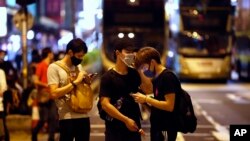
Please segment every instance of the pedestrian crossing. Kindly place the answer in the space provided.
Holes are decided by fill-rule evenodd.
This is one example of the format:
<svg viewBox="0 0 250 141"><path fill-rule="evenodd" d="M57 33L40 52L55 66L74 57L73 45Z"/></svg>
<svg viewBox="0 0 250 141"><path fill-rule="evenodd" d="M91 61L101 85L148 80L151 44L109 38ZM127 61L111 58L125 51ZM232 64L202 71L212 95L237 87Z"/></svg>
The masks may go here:
<svg viewBox="0 0 250 141"><path fill-rule="evenodd" d="M246 92L249 94L244 93L244 95L242 95L242 90L241 92L229 93L225 93L223 97L225 98L223 99L216 99L216 97L212 98L203 97L201 98L196 98L193 102L197 116L202 116L206 118L207 120L211 125L207 125L214 128L211 132L212 136L216 138L219 141L229 141L229 125L225 126L226 125L222 125L218 122L206 111L201 107L201 104L211 105L215 105L224 104L225 101L230 101L234 104L250 104L250 96L249 98L250 92ZM195 136L198 134L191 134L191 136ZM199 129L200 129L199 125L198 128ZM204 135L205 137L205 134Z"/></svg>
<svg viewBox="0 0 250 141"><path fill-rule="evenodd" d="M192 97L194 106L195 112L198 118L198 122L197 131L191 134L183 134L179 133L176 141L202 141L197 139L216 141L229 141L229 125L224 125L218 122L209 111L207 111L204 105L208 106L211 105L218 106L225 104L225 102L229 102L238 105L250 104L250 86L239 86L240 91L234 87L235 88L230 88L227 86L221 86L212 89L217 92L216 89L219 91L220 98L209 96L210 97L197 96L198 95L202 95L204 94L211 95L212 93L210 88L194 87L195 86L187 87L186 86L186 90L190 92L190 94L195 93L197 97ZM96 107L94 107L91 115L91 119L96 119L91 124L91 132L90 136L93 141L98 138L103 140L104 136L105 126L103 122L99 117ZM21 141L20 139L21 137L27 141L30 139L30 134L26 133L27 132L22 133L18 132L19 133L10 133L14 136L11 136L12 140L11 141ZM150 141L150 134L149 132L150 126L149 122L142 121L142 127L146 132L146 136L142 137L142 141ZM47 135L41 134L39 141L46 140ZM93 104L96 105L96 103ZM16 136L16 140L15 139Z"/></svg>

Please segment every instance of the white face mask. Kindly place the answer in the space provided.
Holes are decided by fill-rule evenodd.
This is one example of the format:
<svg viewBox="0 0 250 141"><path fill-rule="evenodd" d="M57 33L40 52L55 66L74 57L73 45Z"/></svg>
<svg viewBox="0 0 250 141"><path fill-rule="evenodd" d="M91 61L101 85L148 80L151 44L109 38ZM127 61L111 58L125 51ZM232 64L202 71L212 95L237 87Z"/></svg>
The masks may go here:
<svg viewBox="0 0 250 141"><path fill-rule="evenodd" d="M124 60L122 57L121 59L127 66L133 68L132 64L134 63L135 59L135 55L133 54L126 54Z"/></svg>

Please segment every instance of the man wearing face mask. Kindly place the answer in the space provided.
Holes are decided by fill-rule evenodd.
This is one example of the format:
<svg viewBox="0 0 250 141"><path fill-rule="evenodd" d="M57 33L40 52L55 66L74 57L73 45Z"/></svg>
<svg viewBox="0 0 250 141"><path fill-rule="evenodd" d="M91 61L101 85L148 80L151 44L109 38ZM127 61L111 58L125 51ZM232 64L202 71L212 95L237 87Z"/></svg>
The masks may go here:
<svg viewBox="0 0 250 141"><path fill-rule="evenodd" d="M141 116L139 106L133 99L129 94L138 92L141 82L140 75L135 69L131 68L133 66L135 54L135 49L134 44L127 40L117 40L114 44L114 56L116 60L115 66L109 70L102 76L101 81L100 87L99 98L100 98L99 103L102 109L107 113L109 118L105 118L105 141L141 141L141 134L137 131L139 131L141 127L140 120Z"/></svg>
<svg viewBox="0 0 250 141"><path fill-rule="evenodd" d="M48 84L50 89L51 96L55 101L58 108L59 119L59 123L60 141L89 141L90 135L90 122L89 117L87 113L77 113L72 110L67 103L67 97L76 85L80 84L84 79L90 79L86 77L89 77L85 71L80 71L77 77L75 71L79 65L82 61L83 57L87 52L87 47L84 41L78 38L77 39L73 39L67 44L65 56L57 62L66 67L70 70L70 77L67 73L63 68L58 65L54 63L49 65L47 76L48 80ZM67 81L73 77L77 78L73 81L69 83Z"/></svg>
<svg viewBox="0 0 250 141"><path fill-rule="evenodd" d="M167 132L167 141L175 141L177 136L177 131L178 131L177 127L178 123L177 118L175 112L175 108L178 103L178 99L177 94L180 89L180 83L176 76L161 64L160 56L159 52L155 49L151 47L144 47L139 50L136 56L135 63L135 67L143 72L145 76L152 79L153 87L154 98L148 96L140 93L137 93L132 95L136 103L146 103L151 105L151 114L150 118L151 126L150 132L151 136L151 141L165 141L163 131Z"/></svg>

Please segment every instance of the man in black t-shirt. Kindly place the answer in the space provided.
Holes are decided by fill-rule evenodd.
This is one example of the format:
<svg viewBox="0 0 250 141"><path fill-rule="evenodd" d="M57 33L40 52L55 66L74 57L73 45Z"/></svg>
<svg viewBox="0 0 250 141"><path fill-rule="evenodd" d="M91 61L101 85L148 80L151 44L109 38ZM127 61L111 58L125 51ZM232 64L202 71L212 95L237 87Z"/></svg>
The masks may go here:
<svg viewBox="0 0 250 141"><path fill-rule="evenodd" d="M160 56L159 52L155 49L151 47L145 47L140 49L137 53L135 61L135 67L139 70L143 71L144 75L152 79L153 87L154 98L148 96L140 93L137 93L132 95L134 99L137 103L146 103L151 105L151 113L150 120L151 126L150 133L151 137L151 141L164 141L164 136L162 131L167 131L167 141L175 141L177 136L177 131L178 131L177 127L178 123L175 112L176 105L178 105L178 99L177 94L180 89L180 85L179 81L176 76L161 64Z"/></svg>
<svg viewBox="0 0 250 141"><path fill-rule="evenodd" d="M116 59L116 63L114 67L109 70L103 75L101 79L100 90L100 104L102 108L107 114L108 117L106 117L105 124L106 129L105 134L105 141L141 141L141 136L139 132L138 132L141 127L140 120L141 116L139 106L129 94L138 92L139 87L141 83L140 74L134 69L130 68L134 60L135 54L134 50L134 46L132 43L125 41L116 41L115 46L114 55Z"/></svg>

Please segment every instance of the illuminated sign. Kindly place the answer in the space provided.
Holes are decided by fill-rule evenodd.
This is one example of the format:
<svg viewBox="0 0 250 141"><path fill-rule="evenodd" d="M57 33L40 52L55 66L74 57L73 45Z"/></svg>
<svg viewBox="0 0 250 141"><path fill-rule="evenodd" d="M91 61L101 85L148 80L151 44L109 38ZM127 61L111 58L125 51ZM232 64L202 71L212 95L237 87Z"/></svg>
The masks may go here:
<svg viewBox="0 0 250 141"><path fill-rule="evenodd" d="M0 25L0 30L1 28L0 33L0 37L5 36L7 33L7 11L6 7L0 7L0 18L1 16Z"/></svg>

